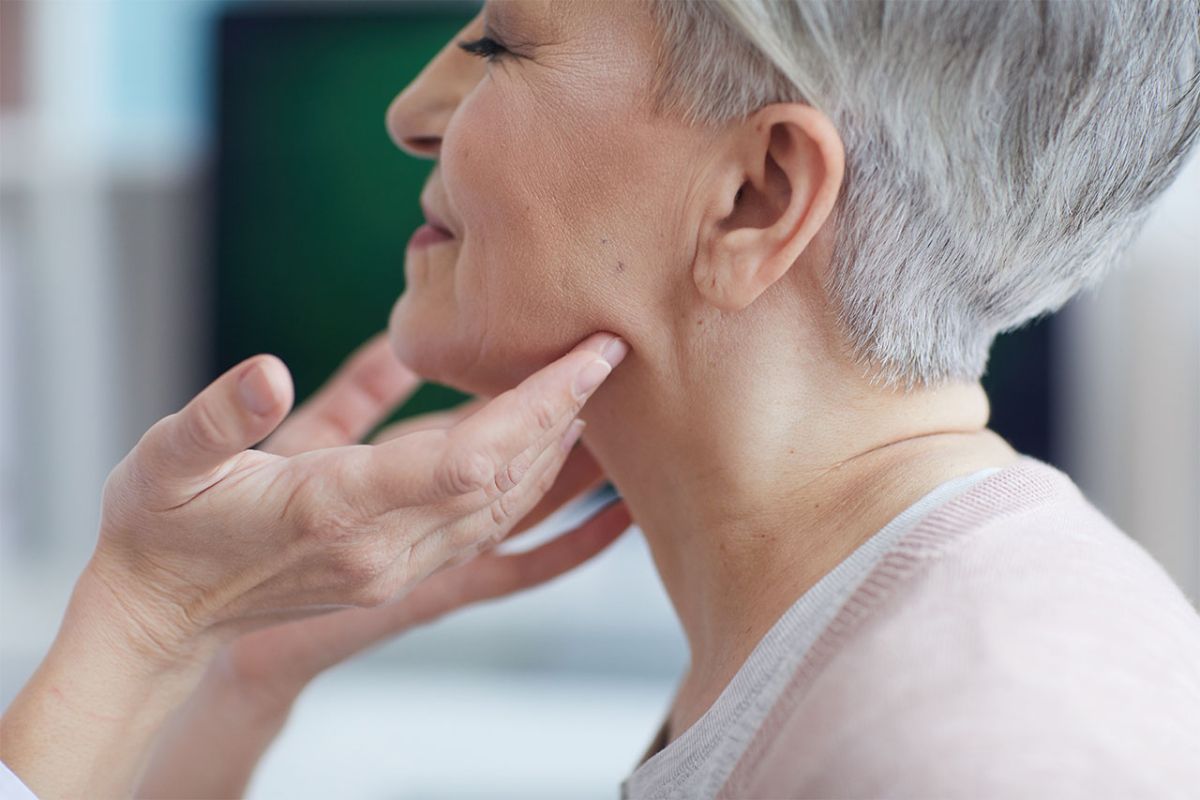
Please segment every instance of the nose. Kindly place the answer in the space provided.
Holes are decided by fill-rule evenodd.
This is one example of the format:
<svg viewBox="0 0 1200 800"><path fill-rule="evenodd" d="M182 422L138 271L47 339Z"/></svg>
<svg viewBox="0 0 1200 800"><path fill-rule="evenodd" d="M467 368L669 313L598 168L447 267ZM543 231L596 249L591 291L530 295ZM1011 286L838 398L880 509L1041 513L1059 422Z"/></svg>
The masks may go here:
<svg viewBox="0 0 1200 800"><path fill-rule="evenodd" d="M393 99L387 110L385 120L390 138L400 149L417 158L436 159L440 152L443 134L454 112L463 99L485 74L485 67L480 59L462 51L457 45L458 40L480 36L483 28L481 12L431 60L417 77Z"/></svg>

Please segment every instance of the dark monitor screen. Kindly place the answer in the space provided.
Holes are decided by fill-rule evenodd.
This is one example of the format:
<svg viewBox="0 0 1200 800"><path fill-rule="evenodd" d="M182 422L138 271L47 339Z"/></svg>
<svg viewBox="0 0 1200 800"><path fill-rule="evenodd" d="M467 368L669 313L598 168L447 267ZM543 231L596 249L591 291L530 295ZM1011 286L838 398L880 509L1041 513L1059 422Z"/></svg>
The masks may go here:
<svg viewBox="0 0 1200 800"><path fill-rule="evenodd" d="M401 154L387 137L383 116L390 101L478 10L478 3L273 3L228 7L217 24L215 105L216 151L213 199L215 302L214 370L221 370L256 352L278 353L293 370L299 400L315 389L357 344L385 326L390 308L404 288L403 261L407 237L423 221L417 200L432 163ZM992 427L1021 451L1056 464L1051 435L1051 339L1053 316L997 339L984 383L993 401ZM424 387L403 411L405 415L457 402L463 396L444 387Z"/></svg>
<svg viewBox="0 0 1200 800"><path fill-rule="evenodd" d="M268 4L228 7L216 26L215 149L212 217L215 288L215 368L220 371L257 352L275 352L292 368L298 401L316 389L357 345L386 326L389 310L404 288L404 250L410 234L424 220L417 200L433 163L406 156L389 140L384 123L387 104L479 10L474 3L328 4L273 2ZM426 387L405 407L406 414L454 403L464 396L443 387Z"/></svg>

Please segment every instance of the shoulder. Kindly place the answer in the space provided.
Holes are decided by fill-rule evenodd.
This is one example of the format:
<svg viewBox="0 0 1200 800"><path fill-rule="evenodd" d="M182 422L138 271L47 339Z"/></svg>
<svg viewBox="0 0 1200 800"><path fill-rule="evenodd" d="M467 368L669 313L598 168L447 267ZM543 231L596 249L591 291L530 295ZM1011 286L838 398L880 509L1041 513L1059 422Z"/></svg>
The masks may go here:
<svg viewBox="0 0 1200 800"><path fill-rule="evenodd" d="M1013 473L1006 469L930 515L896 546L848 602L792 680L730 780L738 796L846 794L1011 796L1034 793L1071 795L1088 789L1106 795L1172 795L1200 780L1200 616L1157 563L1088 502L1064 474L1037 461Z"/></svg>
<svg viewBox="0 0 1200 800"><path fill-rule="evenodd" d="M927 516L895 546L842 611L861 622L839 638L848 647L879 650L921 659L935 640L960 652L966 667L1002 666L1004 653L1020 654L1020 663L1007 665L1027 675L1031 659L1100 656L1110 660L1138 656L1134 641L1149 647L1156 641L1168 641L1191 656L1200 656L1200 614L1162 567L1143 547L1102 515L1063 471L1028 457L1021 464L994 475Z"/></svg>

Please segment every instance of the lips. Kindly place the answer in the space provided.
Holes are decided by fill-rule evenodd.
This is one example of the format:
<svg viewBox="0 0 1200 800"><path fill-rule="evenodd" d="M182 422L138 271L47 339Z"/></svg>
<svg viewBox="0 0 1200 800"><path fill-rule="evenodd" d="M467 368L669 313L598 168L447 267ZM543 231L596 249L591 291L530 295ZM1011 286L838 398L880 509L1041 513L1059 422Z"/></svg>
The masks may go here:
<svg viewBox="0 0 1200 800"><path fill-rule="evenodd" d="M443 242L454 241L453 237L449 232L433 227L431 224L427 223L417 228L410 238L408 245L410 249L418 250Z"/></svg>
<svg viewBox="0 0 1200 800"><path fill-rule="evenodd" d="M422 202L421 206L427 225L451 238L455 238L455 234L443 220L436 214L432 211L426 203Z"/></svg>

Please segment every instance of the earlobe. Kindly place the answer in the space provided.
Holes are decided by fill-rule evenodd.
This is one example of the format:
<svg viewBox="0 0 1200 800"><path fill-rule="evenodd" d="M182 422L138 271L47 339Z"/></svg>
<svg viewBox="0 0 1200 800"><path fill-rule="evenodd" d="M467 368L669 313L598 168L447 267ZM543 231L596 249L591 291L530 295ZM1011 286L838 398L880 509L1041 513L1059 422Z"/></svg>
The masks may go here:
<svg viewBox="0 0 1200 800"><path fill-rule="evenodd" d="M737 311L749 305L793 266L831 215L841 184L844 168L844 154L841 139L831 122L821 111L800 103L780 103L764 107L735 129L722 174L713 182L711 224L700 234L709 241L699 251L692 275L706 302L723 310Z"/></svg>

